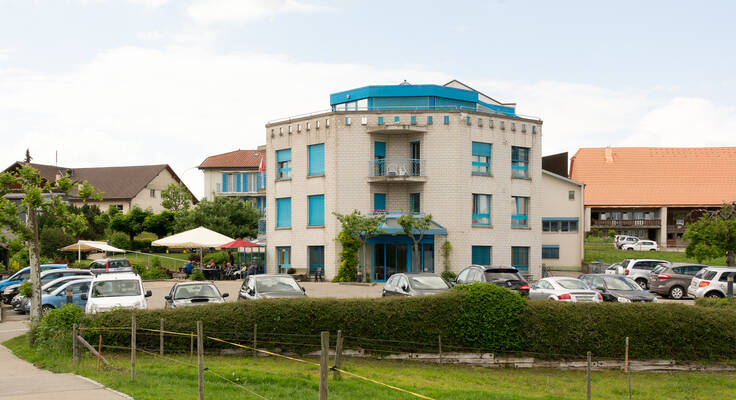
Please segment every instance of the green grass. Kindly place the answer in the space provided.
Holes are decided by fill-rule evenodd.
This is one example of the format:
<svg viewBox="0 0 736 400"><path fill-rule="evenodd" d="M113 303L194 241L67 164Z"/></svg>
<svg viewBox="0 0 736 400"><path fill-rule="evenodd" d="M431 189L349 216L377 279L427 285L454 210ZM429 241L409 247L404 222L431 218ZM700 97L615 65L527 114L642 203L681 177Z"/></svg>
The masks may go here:
<svg viewBox="0 0 736 400"><path fill-rule="evenodd" d="M481 367L449 366L408 362L346 358L343 368L348 371L437 399L557 400L564 399L584 399L586 395L585 372L538 369L492 369ZM177 362L141 354L137 358L137 376L135 384L130 381L128 353L105 353L115 368L106 368L98 375L96 371L96 360L85 353L79 367L72 366L69 355L40 355L29 346L25 335L3 343L19 356L55 372L72 372L88 377L116 390L126 393L137 399L197 399L196 367L180 364L189 362L189 355L172 355ZM269 399L313 399L318 397L318 367L273 357L209 356L205 357L205 368L239 382L249 389ZM633 398L655 400L691 399L695 400L736 398L736 373L638 373L632 373ZM345 377L339 381L329 380L330 399L417 399L415 397L355 378ZM594 371L592 382L593 399L622 399L628 396L626 375L620 371ZM258 399L242 389L211 374L205 373L205 398L242 399Z"/></svg>
<svg viewBox="0 0 736 400"><path fill-rule="evenodd" d="M589 262L599 260L611 264L621 261L628 258L651 258L660 259L672 262L681 262L700 263L694 258L688 257L685 252L673 251L640 251L622 250L616 249L610 241L606 242L598 240L593 241L586 238L585 245L585 252L584 261ZM712 260L708 260L706 264L718 266L726 265L725 256Z"/></svg>

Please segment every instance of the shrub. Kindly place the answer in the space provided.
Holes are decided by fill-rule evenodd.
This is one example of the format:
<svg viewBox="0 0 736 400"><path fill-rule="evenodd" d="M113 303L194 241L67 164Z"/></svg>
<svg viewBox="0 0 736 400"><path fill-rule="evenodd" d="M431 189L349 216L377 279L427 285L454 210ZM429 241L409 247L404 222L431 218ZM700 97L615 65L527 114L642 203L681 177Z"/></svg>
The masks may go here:
<svg viewBox="0 0 736 400"><path fill-rule="evenodd" d="M81 322L85 317L84 310L74 304L70 304L60 309L52 310L42 317L40 321L32 325L29 336L32 344L37 347L39 351L49 353L60 353L67 354L71 352L71 336L72 324Z"/></svg>
<svg viewBox="0 0 736 400"><path fill-rule="evenodd" d="M458 276L453 272L449 271L445 271L441 273L441 277L447 281L449 282L450 281L456 278Z"/></svg>
<svg viewBox="0 0 736 400"><path fill-rule="evenodd" d="M457 311L459 315L458 321L453 330L454 335L462 340L463 344L470 347L480 347L485 349L514 350L521 349L520 319L524 311L525 301L519 293L491 284L459 285L454 287L454 291L463 291L467 293L462 303L461 309Z"/></svg>
<svg viewBox="0 0 736 400"><path fill-rule="evenodd" d="M32 294L31 285L30 279L20 285L19 288L19 294L27 298L30 298Z"/></svg>
<svg viewBox="0 0 736 400"><path fill-rule="evenodd" d="M194 269L191 274L190 277L191 280L196 281L204 281L205 279L204 273L203 273L201 269Z"/></svg>
<svg viewBox="0 0 736 400"><path fill-rule="evenodd" d="M152 262L151 265L154 268L161 268L161 259L158 257L154 257Z"/></svg>
<svg viewBox="0 0 736 400"><path fill-rule="evenodd" d="M217 252L213 252L208 254L204 256L203 261L204 264L206 265L210 260L214 260L216 264L221 265L225 264L228 260L228 253L224 251L219 251Z"/></svg>
<svg viewBox="0 0 736 400"><path fill-rule="evenodd" d="M340 254L340 266L337 274L333 280L335 282L353 282L357 280L358 252L361 245L361 242L349 233L343 230L338 235L337 240L341 243L342 247Z"/></svg>
<svg viewBox="0 0 736 400"><path fill-rule="evenodd" d="M135 264L131 263L131 266L134 272L140 276L143 276L146 270L146 266L138 264Z"/></svg>
<svg viewBox="0 0 736 400"><path fill-rule="evenodd" d="M152 266L152 267L145 269L141 275L141 279L145 280L149 280L168 279L169 277L166 271L160 267L156 267Z"/></svg>
<svg viewBox="0 0 736 400"><path fill-rule="evenodd" d="M125 249L127 250L131 249L131 245L129 237L125 233L121 232L114 232L109 238L109 244L114 247L121 249Z"/></svg>
<svg viewBox="0 0 736 400"><path fill-rule="evenodd" d="M695 304L701 307L718 308L722 308L736 310L736 301L725 298L706 298L703 297L695 299Z"/></svg>
<svg viewBox="0 0 736 400"><path fill-rule="evenodd" d="M134 239L132 245L131 243L132 250L134 250L144 252L150 252L151 250L151 246L152 240L148 239Z"/></svg>
<svg viewBox="0 0 736 400"><path fill-rule="evenodd" d="M63 229L55 227L45 227L39 231L39 239L40 255L51 258L59 254L58 249L74 242L73 236L65 232Z"/></svg>

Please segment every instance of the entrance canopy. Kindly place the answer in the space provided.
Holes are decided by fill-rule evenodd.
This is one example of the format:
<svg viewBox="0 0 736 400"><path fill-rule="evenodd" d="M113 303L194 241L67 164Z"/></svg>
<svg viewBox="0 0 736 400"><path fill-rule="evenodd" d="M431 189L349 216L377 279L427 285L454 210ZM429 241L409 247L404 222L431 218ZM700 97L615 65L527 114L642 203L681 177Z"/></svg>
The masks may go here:
<svg viewBox="0 0 736 400"><path fill-rule="evenodd" d="M199 227L194 229L153 241L151 246L156 246L180 248L215 248L234 241L229 237L203 227Z"/></svg>
<svg viewBox="0 0 736 400"><path fill-rule="evenodd" d="M400 234L404 234L403 228L399 225L397 221L397 217L393 216L386 216L385 222L381 224L380 229L384 230L388 235ZM447 232L445 228L434 221L431 221L429 229L425 231L425 235L441 235L446 236ZM420 232L415 230L412 234L420 234ZM422 216L415 216L416 219Z"/></svg>
<svg viewBox="0 0 736 400"><path fill-rule="evenodd" d="M113 252L124 253L127 251L125 250L114 247L110 245L105 242L99 241L93 241L80 240L76 244L72 244L59 249L61 251L100 251Z"/></svg>

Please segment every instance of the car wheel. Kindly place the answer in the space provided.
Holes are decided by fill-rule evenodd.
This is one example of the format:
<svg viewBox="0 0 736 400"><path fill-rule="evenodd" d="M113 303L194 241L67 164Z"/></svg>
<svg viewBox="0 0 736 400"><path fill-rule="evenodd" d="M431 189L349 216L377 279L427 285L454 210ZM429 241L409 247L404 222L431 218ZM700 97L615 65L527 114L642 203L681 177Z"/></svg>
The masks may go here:
<svg viewBox="0 0 736 400"><path fill-rule="evenodd" d="M637 279L636 282L643 290L648 290L648 284L646 280L644 279Z"/></svg>
<svg viewBox="0 0 736 400"><path fill-rule="evenodd" d="M52 310L54 310L54 308L52 305L48 305L48 304L42 306L41 314L44 315L45 315Z"/></svg>
<svg viewBox="0 0 736 400"><path fill-rule="evenodd" d="M685 295L684 290L682 287L678 286L674 286L670 289L669 296L669 297L673 299L678 300L682 299Z"/></svg>
<svg viewBox="0 0 736 400"><path fill-rule="evenodd" d="M626 250L632 251L635 249L633 248L629 248Z"/></svg>
<svg viewBox="0 0 736 400"><path fill-rule="evenodd" d="M656 249L651 249L648 251L656 251Z"/></svg>
<svg viewBox="0 0 736 400"><path fill-rule="evenodd" d="M723 296L722 294L718 292L713 291L706 294L705 297L710 298L723 298Z"/></svg>

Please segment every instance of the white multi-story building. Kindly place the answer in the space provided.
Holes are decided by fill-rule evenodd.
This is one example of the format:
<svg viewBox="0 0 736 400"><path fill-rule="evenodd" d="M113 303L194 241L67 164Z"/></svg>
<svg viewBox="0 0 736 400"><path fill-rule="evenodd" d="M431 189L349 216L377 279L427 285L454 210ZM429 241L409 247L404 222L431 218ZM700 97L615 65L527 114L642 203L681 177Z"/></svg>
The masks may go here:
<svg viewBox="0 0 736 400"><path fill-rule="evenodd" d="M544 195L542 203L542 262L548 267L572 267L576 269L580 267L584 257L584 227L583 223L584 211L584 184L572 180L568 178L543 169L542 174L542 191Z"/></svg>
<svg viewBox="0 0 736 400"><path fill-rule="evenodd" d="M432 215L433 226L423 238L418 264L423 271L458 271L470 264L513 265L536 277L541 273L541 195L542 179L541 156L541 119L517 115L514 104L501 103L457 81L443 85L410 85L370 86L331 94L329 111L270 122L266 125L267 141L267 270L270 274L293 268L303 273L312 268L324 268L326 278L334 277L339 266L339 244L335 241L341 227L333 212L347 214L356 209L365 214L376 213L386 214L385 235L372 238L367 245L369 263L365 270L372 280L382 281L395 272L409 271L412 267L411 239L401 233L396 223L397 216L409 212ZM442 253L443 243L450 241L452 248L446 263Z"/></svg>

